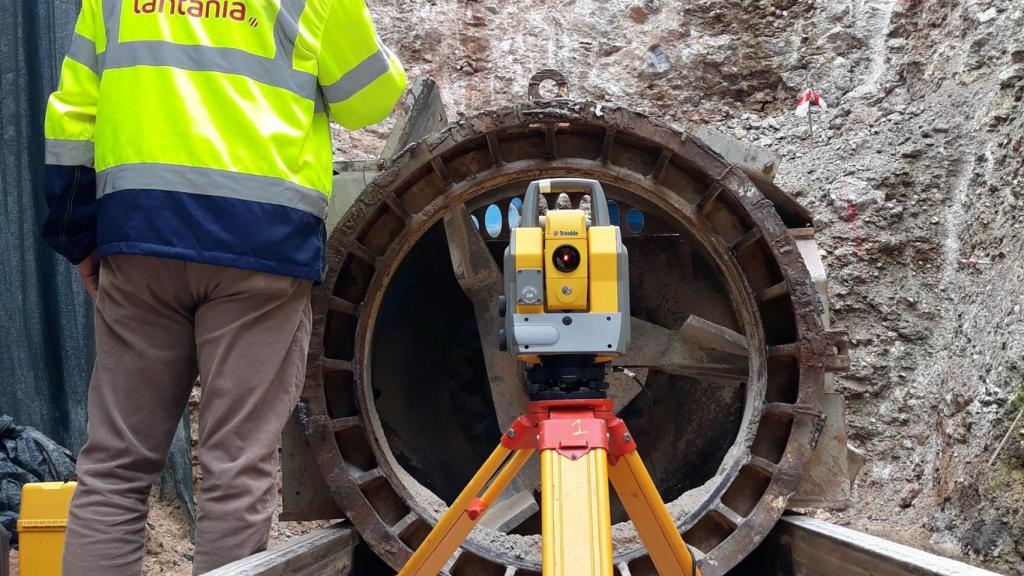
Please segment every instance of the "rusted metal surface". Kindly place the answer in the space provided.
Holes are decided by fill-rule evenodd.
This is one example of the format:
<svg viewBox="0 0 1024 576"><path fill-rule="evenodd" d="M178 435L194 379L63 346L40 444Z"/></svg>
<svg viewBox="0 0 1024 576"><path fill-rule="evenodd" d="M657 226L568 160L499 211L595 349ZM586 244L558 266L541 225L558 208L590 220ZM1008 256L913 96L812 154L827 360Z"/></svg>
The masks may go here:
<svg viewBox="0 0 1024 576"><path fill-rule="evenodd" d="M463 291L472 303L478 331L482 338L494 337L505 322L499 317L496 295L502 293L503 277L498 265L488 249L481 234L474 226L465 205L460 205L444 215L444 228L454 274ZM494 346L483 346L483 355L499 428L507 429L517 417L526 413L529 401L524 372L516 358Z"/></svg>
<svg viewBox="0 0 1024 576"><path fill-rule="evenodd" d="M779 166L779 157L769 149L734 138L706 126L701 126L694 129L694 135L720 155L726 160L734 164L749 174L753 173L767 180L773 180Z"/></svg>
<svg viewBox="0 0 1024 576"><path fill-rule="evenodd" d="M497 263L489 251L481 234L474 226L466 206L460 205L444 215L443 223L453 272L463 292L472 303L478 333L483 338L494 337L505 322L498 316L497 295L502 292L503 278ZM516 358L494 346L482 345L482 350L491 399L499 429L506 429L521 415L526 413L529 401L523 368ZM537 512L539 508L530 492L537 479L538 469L531 465L513 480L481 522L482 526L502 530L508 530Z"/></svg>
<svg viewBox="0 0 1024 576"><path fill-rule="evenodd" d="M440 131L448 122L446 113L441 97L440 90L434 81L428 77L418 77L400 105L400 117L390 135L380 155L378 167L383 170L395 155L408 145L430 134Z"/></svg>
<svg viewBox="0 0 1024 576"><path fill-rule="evenodd" d="M797 493L790 501L790 508L819 508L844 509L849 506L853 482L860 467L850 465L851 448L847 444L844 402L842 396L835 391L834 374L827 373L824 379L821 432L815 449L805 467L803 480ZM824 328L830 328L831 320L828 298L828 277L815 237L814 227L789 229L795 241L817 291L820 314ZM836 342L845 358L845 337Z"/></svg>
<svg viewBox="0 0 1024 576"><path fill-rule="evenodd" d="M436 83L431 78L421 77L416 80L400 106L394 127L378 160L336 162L334 168L333 190L326 219L327 230L332 230L369 183L387 163L395 152L439 129L447 123L446 115ZM305 405L300 403L282 434L282 451L283 507L281 518L287 520L314 520L339 518L343 515L322 476L314 471L316 464L306 439L305 430L309 430Z"/></svg>
<svg viewBox="0 0 1024 576"><path fill-rule="evenodd" d="M781 519L764 543L738 568L732 573L736 576L875 576L997 576L995 573L867 534L804 516L787 516Z"/></svg>
<svg viewBox="0 0 1024 576"><path fill-rule="evenodd" d="M497 345L480 327L470 281L464 287L453 270L444 222L463 212L476 215L498 201L504 208L533 178L567 176L594 178L605 184L612 201L642 210L650 223L649 233L625 234L630 250L634 314L667 340L668 355L643 358L647 394L638 394L621 412L631 427L662 441L643 444L681 532L695 548L704 574L723 575L765 537L800 484L801 472L819 436L824 373L844 366L842 336L822 327L816 289L784 220L752 181L696 139L631 111L592 103L558 102L515 106L471 116L403 150L354 203L330 237L327 280L314 295L315 323L303 403L308 415L306 434L328 486L365 541L392 567L400 567L442 512L445 486L457 491L465 467L473 468L481 445L494 445L499 429L484 348ZM451 574L539 574L538 538L527 520L511 533L477 530L448 569ZM616 563L633 575L654 574L630 524L616 525ZM650 430L651 415L672 407L661 429ZM485 243L494 258L504 249L500 235ZM682 466L694 444L706 452ZM452 382L434 378L452 371Z"/></svg>
<svg viewBox="0 0 1024 576"><path fill-rule="evenodd" d="M815 508L846 509L850 504L854 476L850 472L844 415L845 411L843 399L838 392L824 392L822 399L822 411L821 432L818 438L815 449L808 460L798 492L790 500L789 508Z"/></svg>
<svg viewBox="0 0 1024 576"><path fill-rule="evenodd" d="M343 514L320 473L318 465L308 445L302 425L302 414L295 413L286 425L282 434L281 461L283 487L282 492L282 509L279 520L286 521L298 521L341 518Z"/></svg>

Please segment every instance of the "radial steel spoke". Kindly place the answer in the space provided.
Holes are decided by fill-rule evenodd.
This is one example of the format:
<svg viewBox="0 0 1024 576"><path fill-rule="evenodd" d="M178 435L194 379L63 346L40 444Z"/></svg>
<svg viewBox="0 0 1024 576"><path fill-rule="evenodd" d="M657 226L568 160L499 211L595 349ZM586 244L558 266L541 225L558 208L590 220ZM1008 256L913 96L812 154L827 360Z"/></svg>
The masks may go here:
<svg viewBox="0 0 1024 576"><path fill-rule="evenodd" d="M508 532L513 530L540 510L532 491L528 489L521 489L517 492L511 492L517 486L513 483L506 491L504 495L489 508L480 521L480 525L490 529Z"/></svg>
<svg viewBox="0 0 1024 576"><path fill-rule="evenodd" d="M678 332L685 340L707 348L742 356L748 356L748 342L746 337L730 329L694 315L690 315Z"/></svg>
<svg viewBox="0 0 1024 576"><path fill-rule="evenodd" d="M492 396L499 427L503 430L509 427L516 418L527 411L528 396L524 382L524 374L515 358L499 349L497 341L498 330L504 325L498 314L497 300L502 291L502 275L478 230L474 226L465 205L461 205L444 215L444 223L453 269L458 282L466 295L473 304Z"/></svg>
<svg viewBox="0 0 1024 576"><path fill-rule="evenodd" d="M444 216L444 224L453 270L460 286L473 305L497 421L501 430L507 429L517 417L527 412L529 399L525 381L525 372L513 355L499 350L497 339L498 330L505 324L498 314L497 300L503 289L502 273L492 257L481 235L474 225L466 205L459 205ZM531 490L539 484L539 465L534 460L526 464L496 504L486 525L510 530L524 521L538 509Z"/></svg>
<svg viewBox="0 0 1024 576"><path fill-rule="evenodd" d="M631 321L631 344L628 352L616 361L615 365L653 368L671 374L689 376L705 380L737 382L747 378L747 341L745 337L729 329L696 316L691 315L680 329L673 331L635 317ZM741 358L725 361L713 358L712 351L719 357L727 355Z"/></svg>

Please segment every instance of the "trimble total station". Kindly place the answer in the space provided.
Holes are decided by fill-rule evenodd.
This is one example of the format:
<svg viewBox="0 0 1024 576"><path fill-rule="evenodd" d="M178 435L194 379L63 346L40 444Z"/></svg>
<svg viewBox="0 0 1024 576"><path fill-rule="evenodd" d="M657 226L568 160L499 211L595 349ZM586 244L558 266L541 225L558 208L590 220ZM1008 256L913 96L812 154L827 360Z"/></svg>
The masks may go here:
<svg viewBox="0 0 1024 576"><path fill-rule="evenodd" d="M602 390L607 363L626 351L629 341L629 309L628 258L619 227L611 224L604 192L600 183L592 180L566 178L533 181L525 192L520 226L513 228L504 259L505 295L499 299L499 307L505 318L505 327L499 337L505 347L528 365L531 399L580 398L593 397ZM582 209L549 210L542 218L540 214L540 194L590 194L592 223Z"/></svg>
<svg viewBox="0 0 1024 576"><path fill-rule="evenodd" d="M541 557L544 576L613 576L609 482L614 489L661 576L699 576L700 572L639 455L635 441L605 393L609 362L625 352L629 342L628 257L618 227L611 224L603 188L597 181L578 179L552 179L532 182L526 190L520 227L513 228L504 260L505 294L499 298L499 312L505 316L505 327L499 336L508 350L526 363L531 396L527 413L517 418L501 437L500 442L404 566L399 576L433 576L442 572L458 548L535 451L539 453L541 468ZM542 221L539 212L540 193L590 193L592 225L584 211L576 209L548 210Z"/></svg>

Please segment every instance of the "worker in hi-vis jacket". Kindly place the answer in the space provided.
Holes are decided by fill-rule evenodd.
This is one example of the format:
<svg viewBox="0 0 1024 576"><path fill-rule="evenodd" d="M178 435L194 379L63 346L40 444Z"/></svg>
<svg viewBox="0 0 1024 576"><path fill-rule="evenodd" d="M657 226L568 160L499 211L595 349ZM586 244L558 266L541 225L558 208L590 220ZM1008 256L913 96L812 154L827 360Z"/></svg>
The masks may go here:
<svg viewBox="0 0 1024 576"><path fill-rule="evenodd" d="M332 152L328 117L353 130L384 120L402 94L407 83L400 63L378 38L363 0L84 0L57 90L49 99L45 123L46 193L50 211L42 227L45 241L77 267L95 303L96 359L88 396L88 438L76 464L79 483L71 505L63 563L66 575L136 575L141 572L148 495L162 468L197 375L202 385L197 456L202 470L193 572L202 573L266 548L276 497L274 457L281 431L300 396L311 329L310 291L325 271L325 217L332 184Z"/></svg>

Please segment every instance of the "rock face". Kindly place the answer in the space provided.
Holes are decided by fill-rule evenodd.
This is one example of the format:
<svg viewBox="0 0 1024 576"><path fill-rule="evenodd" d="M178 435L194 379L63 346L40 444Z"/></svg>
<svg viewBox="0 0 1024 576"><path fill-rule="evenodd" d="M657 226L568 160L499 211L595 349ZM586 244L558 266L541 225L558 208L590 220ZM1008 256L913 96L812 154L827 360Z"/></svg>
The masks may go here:
<svg viewBox="0 0 1024 576"><path fill-rule="evenodd" d="M857 503L834 520L949 555L974 558L1008 571L1024 566L1024 458L1017 434L991 468L986 463L1015 413L1010 401L1021 391L1024 356L1024 129L1024 6L1017 0L565 0L545 3L537 0L369 0L380 31L413 76L430 75L442 86L450 117L525 99L527 81L536 70L555 67L570 80L570 97L622 104L678 125L711 125L723 132L770 148L784 158L776 181L819 216L819 236L830 272L834 323L850 331L853 370L837 380L848 401L849 436L870 458L857 484ZM335 134L339 159L377 155L387 126L362 135ZM813 112L814 130L793 114L797 94L810 87L820 92L830 109Z"/></svg>

